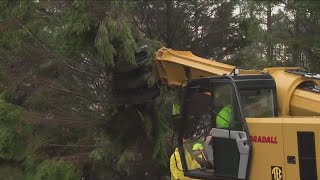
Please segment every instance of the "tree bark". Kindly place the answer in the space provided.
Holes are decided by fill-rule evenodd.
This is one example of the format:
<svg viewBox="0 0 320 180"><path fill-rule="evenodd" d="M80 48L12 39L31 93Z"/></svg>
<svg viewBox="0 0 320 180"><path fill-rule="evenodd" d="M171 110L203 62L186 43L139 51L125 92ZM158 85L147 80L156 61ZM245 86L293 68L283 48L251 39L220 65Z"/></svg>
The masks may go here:
<svg viewBox="0 0 320 180"><path fill-rule="evenodd" d="M268 1L267 8L267 33L268 37L267 42L267 61L272 62L273 60L273 52L274 50L272 40L272 7L271 2Z"/></svg>
<svg viewBox="0 0 320 180"><path fill-rule="evenodd" d="M172 42L172 26L171 28L172 24L172 16L173 2L171 1L165 1L166 7L166 42L168 47L172 47L173 43Z"/></svg>

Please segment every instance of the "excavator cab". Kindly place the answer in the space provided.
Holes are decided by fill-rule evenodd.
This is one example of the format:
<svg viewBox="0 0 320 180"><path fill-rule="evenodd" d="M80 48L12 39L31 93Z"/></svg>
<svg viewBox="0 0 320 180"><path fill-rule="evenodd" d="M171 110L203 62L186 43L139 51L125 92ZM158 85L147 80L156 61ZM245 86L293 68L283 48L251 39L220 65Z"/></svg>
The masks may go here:
<svg viewBox="0 0 320 180"><path fill-rule="evenodd" d="M275 84L273 79L268 75L263 75L237 76L219 76L207 78L195 79L189 81L185 88L181 118L178 123L177 132L178 130L178 147L185 176L201 179L247 179L248 172L252 150L249 133L245 119L246 116L262 117L271 117L276 116L276 105ZM199 150L203 151L200 163L194 159L192 146L197 143L202 144L204 148ZM252 113L254 108L254 112L258 111L260 113Z"/></svg>

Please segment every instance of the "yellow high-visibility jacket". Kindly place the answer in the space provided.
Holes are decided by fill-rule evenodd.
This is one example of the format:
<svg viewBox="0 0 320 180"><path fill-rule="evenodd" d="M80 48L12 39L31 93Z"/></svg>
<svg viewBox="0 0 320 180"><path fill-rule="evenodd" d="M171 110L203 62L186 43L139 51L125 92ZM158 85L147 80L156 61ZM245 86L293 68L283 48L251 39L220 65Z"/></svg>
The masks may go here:
<svg viewBox="0 0 320 180"><path fill-rule="evenodd" d="M216 127L219 128L228 128L232 120L232 107L231 105L227 105L223 107L218 114L216 118Z"/></svg>
<svg viewBox="0 0 320 180"><path fill-rule="evenodd" d="M171 180L195 180L191 178L189 178L184 176L183 168L182 167L180 155L178 149L179 148L176 148L174 153L171 155L170 160L170 166L171 176ZM195 165L190 154L186 151L185 152L186 160L188 168L188 170L197 169L193 166L198 166L196 165Z"/></svg>
<svg viewBox="0 0 320 180"><path fill-rule="evenodd" d="M192 164L192 169L197 169L201 168L201 166L197 161L196 159L193 159ZM202 159L203 158L201 154L199 155L197 156Z"/></svg>

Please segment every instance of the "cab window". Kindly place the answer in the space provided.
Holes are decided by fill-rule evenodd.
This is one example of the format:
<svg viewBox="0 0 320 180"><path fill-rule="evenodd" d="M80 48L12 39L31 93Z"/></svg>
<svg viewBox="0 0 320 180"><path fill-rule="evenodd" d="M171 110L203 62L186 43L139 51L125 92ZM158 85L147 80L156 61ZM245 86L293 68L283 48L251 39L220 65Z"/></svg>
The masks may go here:
<svg viewBox="0 0 320 180"><path fill-rule="evenodd" d="M234 87L231 83L220 82L216 82L213 86L213 95L212 108L211 110L213 114L216 127L217 128L229 129L234 130L242 130L241 125L241 118L239 106Z"/></svg>
<svg viewBox="0 0 320 180"><path fill-rule="evenodd" d="M199 169L202 167L204 167L206 162L201 160L206 159L204 152L205 146L204 142L210 131L213 125L212 117L212 113L209 108L212 104L211 105L212 97L211 92L209 88L195 88L190 90L190 96L187 98L185 106L186 115L185 118L186 128L184 131L183 139L184 138L183 148L185 151L185 159L187 164L188 170L192 170Z"/></svg>
<svg viewBox="0 0 320 180"><path fill-rule="evenodd" d="M259 118L266 117L275 117L274 108L273 89L254 89L252 90L240 90L240 98L242 106L242 109L244 113L245 117Z"/></svg>
<svg viewBox="0 0 320 180"><path fill-rule="evenodd" d="M228 82L215 82L210 87L204 88L195 87L189 89L189 93L185 100L185 104L184 108L185 112L185 120L184 118L185 127L183 135L183 148L185 152L185 158L187 165L188 171L200 169L206 169L210 171L214 167L213 162L210 162L208 157L206 144L205 142L208 136L210 136L210 131L214 128L234 130L243 130L238 101L233 84Z"/></svg>

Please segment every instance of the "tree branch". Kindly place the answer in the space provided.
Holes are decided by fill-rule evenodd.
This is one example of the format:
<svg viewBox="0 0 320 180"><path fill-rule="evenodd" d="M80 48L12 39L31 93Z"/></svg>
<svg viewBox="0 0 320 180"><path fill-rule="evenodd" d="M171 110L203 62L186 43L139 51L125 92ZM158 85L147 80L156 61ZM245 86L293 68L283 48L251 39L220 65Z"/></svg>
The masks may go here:
<svg viewBox="0 0 320 180"><path fill-rule="evenodd" d="M67 93L72 94L79 97L95 102L99 102L98 100L89 98L90 97L87 97L76 92L66 89L56 87L48 84L35 78L32 77L30 78L36 81L42 85L55 90L61 91Z"/></svg>
<svg viewBox="0 0 320 180"><path fill-rule="evenodd" d="M144 120L143 116L139 110L140 109L136 109L138 114L139 114L139 115L141 118L143 122Z"/></svg>
<svg viewBox="0 0 320 180"><path fill-rule="evenodd" d="M36 38L25 26L20 23L19 24L32 38L33 39L49 54L64 64L71 69L81 73L85 74L89 76L96 77L102 77L100 76L94 75L92 74L77 68L69 64L64 60L50 51L47 47Z"/></svg>
<svg viewBox="0 0 320 180"><path fill-rule="evenodd" d="M77 145L75 144L71 145L55 144L49 143L45 143L43 144L47 146L58 147L69 147L84 148L108 148L108 146L103 146L99 145L101 146L93 145Z"/></svg>

